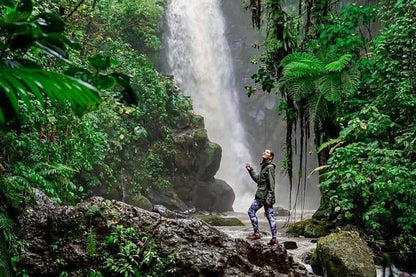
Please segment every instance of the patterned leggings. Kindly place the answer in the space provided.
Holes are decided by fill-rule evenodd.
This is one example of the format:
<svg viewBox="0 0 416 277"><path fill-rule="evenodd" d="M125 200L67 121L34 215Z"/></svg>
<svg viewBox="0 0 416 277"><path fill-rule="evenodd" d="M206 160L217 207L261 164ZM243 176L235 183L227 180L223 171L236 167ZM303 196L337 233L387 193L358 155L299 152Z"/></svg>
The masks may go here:
<svg viewBox="0 0 416 277"><path fill-rule="evenodd" d="M256 200L254 200L249 209L248 212L249 217L253 226L254 232L255 233L259 233L258 220L256 213L263 205L260 201ZM264 205L265 214L268 220L272 234L272 238L276 238L277 235L276 224L273 214L273 207L271 206Z"/></svg>

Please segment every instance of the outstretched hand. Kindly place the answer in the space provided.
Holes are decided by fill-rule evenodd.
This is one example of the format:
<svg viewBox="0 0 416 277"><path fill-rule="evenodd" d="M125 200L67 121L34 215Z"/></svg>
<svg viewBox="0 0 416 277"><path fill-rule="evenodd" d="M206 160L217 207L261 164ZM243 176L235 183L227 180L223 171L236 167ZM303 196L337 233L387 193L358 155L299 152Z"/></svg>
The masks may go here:
<svg viewBox="0 0 416 277"><path fill-rule="evenodd" d="M251 170L252 168L250 164L248 162L245 167L247 170Z"/></svg>

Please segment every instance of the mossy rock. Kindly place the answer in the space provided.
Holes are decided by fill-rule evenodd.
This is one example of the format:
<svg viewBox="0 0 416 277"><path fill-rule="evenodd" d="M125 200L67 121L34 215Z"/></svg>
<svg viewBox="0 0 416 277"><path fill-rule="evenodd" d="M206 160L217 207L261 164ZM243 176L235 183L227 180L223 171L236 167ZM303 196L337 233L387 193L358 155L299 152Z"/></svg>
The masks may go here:
<svg viewBox="0 0 416 277"><path fill-rule="evenodd" d="M216 215L196 215L197 218L211 225L216 226L244 226L244 224L238 218L228 217L223 217Z"/></svg>
<svg viewBox="0 0 416 277"><path fill-rule="evenodd" d="M365 241L361 239L357 232L351 231L342 231L340 232L334 233L318 240L316 251L317 258L327 276L348 277L358 276L363 277L372 277L377 275L372 252Z"/></svg>
<svg viewBox="0 0 416 277"><path fill-rule="evenodd" d="M195 134L194 136L195 142L199 145L205 145L208 141L208 137L206 129L197 129L194 134Z"/></svg>
<svg viewBox="0 0 416 277"><path fill-rule="evenodd" d="M153 207L153 205L150 200L145 197L142 195L134 195L131 200L131 204L145 210L152 211Z"/></svg>
<svg viewBox="0 0 416 277"><path fill-rule="evenodd" d="M320 208L313 214L312 218L318 220L326 220L330 218L331 214L331 209L323 209Z"/></svg>
<svg viewBox="0 0 416 277"><path fill-rule="evenodd" d="M205 124L204 126L204 118L202 116L194 114L191 114L191 125L195 127L200 127L204 128Z"/></svg>
<svg viewBox="0 0 416 277"><path fill-rule="evenodd" d="M211 180L218 170L219 166L220 166L222 149L218 144L214 143L208 141L204 150L199 153L198 159L200 167L198 174L199 179L204 181Z"/></svg>
<svg viewBox="0 0 416 277"><path fill-rule="evenodd" d="M300 235L313 238L325 236L329 234L329 231L331 227L331 225L324 221L320 221L315 219L308 219L296 223L288 227L287 233L289 233L300 236Z"/></svg>

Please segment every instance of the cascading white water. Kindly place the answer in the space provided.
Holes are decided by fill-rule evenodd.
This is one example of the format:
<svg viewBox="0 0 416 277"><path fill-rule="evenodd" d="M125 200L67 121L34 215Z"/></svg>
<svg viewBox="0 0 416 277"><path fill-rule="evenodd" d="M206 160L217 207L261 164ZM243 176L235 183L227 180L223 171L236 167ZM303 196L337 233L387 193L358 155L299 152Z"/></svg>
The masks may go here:
<svg viewBox="0 0 416 277"><path fill-rule="evenodd" d="M195 112L203 116L208 134L210 140L222 146L222 158L220 168L215 177L224 180L233 188L236 195L236 199L233 206L234 210L239 211L246 210L254 195L256 184L249 184L249 177L244 167L251 159L246 143L244 130L240 120L239 111L239 105L235 84L233 66L231 58L231 52L225 36L225 24L220 5L220 0L170 0L166 12L168 30L165 35L168 64L179 86L186 94L191 96Z"/></svg>

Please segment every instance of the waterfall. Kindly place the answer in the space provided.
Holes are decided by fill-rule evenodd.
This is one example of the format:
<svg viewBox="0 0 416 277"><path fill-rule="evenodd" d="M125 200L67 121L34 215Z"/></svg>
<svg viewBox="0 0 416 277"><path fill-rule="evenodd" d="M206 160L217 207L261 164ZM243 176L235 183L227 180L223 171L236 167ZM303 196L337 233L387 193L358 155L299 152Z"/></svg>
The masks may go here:
<svg viewBox="0 0 416 277"><path fill-rule="evenodd" d="M195 112L203 116L205 121L205 125L210 140L219 144L222 148L222 158L220 167L215 177L226 181L234 190L236 197L233 207L235 211L242 211L247 209L254 196L256 186L249 177L245 169L245 164L252 161L246 140L246 135L239 114L239 108L238 93L236 87L231 52L225 34L225 23L220 4L220 0L170 0L166 12L166 17L168 28L164 36L167 55L167 63L179 86L192 99ZM261 159L260 152L257 160Z"/></svg>

